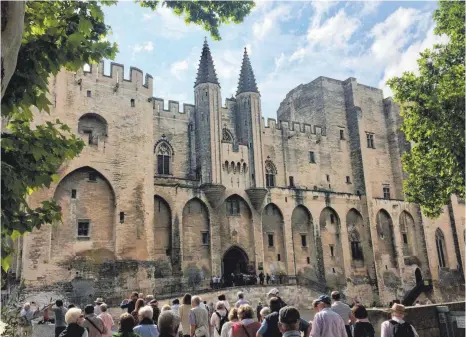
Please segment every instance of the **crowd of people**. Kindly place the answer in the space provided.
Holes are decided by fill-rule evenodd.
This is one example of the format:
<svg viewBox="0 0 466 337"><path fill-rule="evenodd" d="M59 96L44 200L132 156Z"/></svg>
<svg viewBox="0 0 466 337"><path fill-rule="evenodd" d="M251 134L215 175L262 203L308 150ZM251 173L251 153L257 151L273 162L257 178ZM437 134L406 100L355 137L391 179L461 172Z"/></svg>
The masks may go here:
<svg viewBox="0 0 466 337"><path fill-rule="evenodd" d="M210 287L214 289L219 289L221 288L234 286L253 285L258 284L262 285L266 284L269 285L283 284L284 282L283 275L276 275L272 273L271 274L260 272L258 275L254 273L254 274L231 273L230 275L223 275L221 278L218 274L211 277L210 283Z"/></svg>
<svg viewBox="0 0 466 337"><path fill-rule="evenodd" d="M237 301L231 306L225 295L220 295L215 305L202 300L199 296L184 295L181 301L177 299L159 309L157 300L151 295L144 297L134 291L129 298L122 301L119 307L127 312L120 315L117 332L112 316L102 298L97 298L94 305L89 304L82 310L70 304L66 309L61 299L45 308L45 312L52 311L55 315L55 337L303 337L375 337L375 329L368 319L368 313L365 307L356 300L351 307L341 301L341 294L335 290L330 296L324 294L312 301L311 308L316 313L311 321L306 321L295 307L288 305L280 296L279 289L275 288L267 293L268 302L266 306L259 302L255 310L242 291L237 293ZM395 300L391 309L391 319L381 323L381 337L418 337L416 330L410 323L404 321L405 307ZM38 307L32 308L33 302L24 304L21 314L21 336L28 337L32 334L32 319L36 317L40 311Z"/></svg>

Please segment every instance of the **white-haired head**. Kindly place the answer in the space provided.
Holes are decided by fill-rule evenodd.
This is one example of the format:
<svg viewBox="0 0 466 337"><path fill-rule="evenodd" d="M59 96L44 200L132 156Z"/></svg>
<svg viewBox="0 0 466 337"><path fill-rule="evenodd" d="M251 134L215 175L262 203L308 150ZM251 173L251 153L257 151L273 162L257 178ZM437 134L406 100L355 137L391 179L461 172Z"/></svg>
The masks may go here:
<svg viewBox="0 0 466 337"><path fill-rule="evenodd" d="M23 308L25 310L29 310L30 308L30 304L31 303L28 302L24 303Z"/></svg>
<svg viewBox="0 0 466 337"><path fill-rule="evenodd" d="M138 314L143 318L147 318L152 319L153 315L153 310L151 306L147 305L141 308L140 307Z"/></svg>
<svg viewBox="0 0 466 337"><path fill-rule="evenodd" d="M82 313L81 309L77 308L69 308L65 315L65 322L68 324L77 323L82 314Z"/></svg>
<svg viewBox="0 0 466 337"><path fill-rule="evenodd" d="M180 324L180 318L177 314L170 310L166 311L162 311L158 319L157 326L160 335L162 335L172 336L176 335Z"/></svg>

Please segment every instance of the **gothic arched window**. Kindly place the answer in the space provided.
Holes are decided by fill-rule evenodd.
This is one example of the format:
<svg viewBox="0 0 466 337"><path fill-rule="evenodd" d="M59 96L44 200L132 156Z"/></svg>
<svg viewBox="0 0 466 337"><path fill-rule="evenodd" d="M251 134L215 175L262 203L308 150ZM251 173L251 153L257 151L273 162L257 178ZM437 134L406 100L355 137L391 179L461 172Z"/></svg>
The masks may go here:
<svg viewBox="0 0 466 337"><path fill-rule="evenodd" d="M348 234L349 234L349 239L351 246L351 251L353 260L363 260L363 253L361 245L360 235L356 228L353 225Z"/></svg>
<svg viewBox="0 0 466 337"><path fill-rule="evenodd" d="M170 162L172 153L170 148L167 143L163 142L159 145L157 152L157 173L160 174L165 175L169 175L170 173Z"/></svg>
<svg viewBox="0 0 466 337"><path fill-rule="evenodd" d="M275 185L275 176L277 173L276 167L275 166L272 161L268 159L265 164L266 180L266 187L274 187Z"/></svg>
<svg viewBox="0 0 466 337"><path fill-rule="evenodd" d="M231 133L228 129L224 128L223 127L222 134L222 142L231 143L233 143L233 137Z"/></svg>
<svg viewBox="0 0 466 337"><path fill-rule="evenodd" d="M441 229L437 228L435 235L436 245L438 257L439 267L443 268L448 266L447 265L447 261L445 251L445 240L444 235Z"/></svg>

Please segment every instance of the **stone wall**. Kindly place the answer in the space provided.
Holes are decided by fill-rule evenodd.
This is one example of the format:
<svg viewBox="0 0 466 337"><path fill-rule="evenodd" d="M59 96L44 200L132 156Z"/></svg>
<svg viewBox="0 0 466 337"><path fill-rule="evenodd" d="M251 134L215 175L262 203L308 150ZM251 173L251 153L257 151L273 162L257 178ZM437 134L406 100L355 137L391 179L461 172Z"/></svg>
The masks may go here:
<svg viewBox="0 0 466 337"><path fill-rule="evenodd" d="M437 305L422 305L424 306L412 307L407 307L406 312L405 321L409 322L414 326L420 337L448 337L441 332L441 331L437 309ZM376 330L376 336L379 336L382 322L391 318L390 314L388 310L372 309L368 309L369 319ZM443 303L440 305L448 307L450 311L459 311L463 312L463 316L464 318L465 302L452 302L450 303Z"/></svg>

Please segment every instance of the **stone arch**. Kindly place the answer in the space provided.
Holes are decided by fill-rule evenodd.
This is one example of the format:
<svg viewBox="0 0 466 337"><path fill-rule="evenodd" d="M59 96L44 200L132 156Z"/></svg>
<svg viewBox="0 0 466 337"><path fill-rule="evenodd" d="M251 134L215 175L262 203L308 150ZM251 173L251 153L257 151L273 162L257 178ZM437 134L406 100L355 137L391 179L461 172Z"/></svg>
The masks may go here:
<svg viewBox="0 0 466 337"><path fill-rule="evenodd" d="M232 160L230 164L230 169L232 173L235 173L235 164Z"/></svg>
<svg viewBox="0 0 466 337"><path fill-rule="evenodd" d="M208 208L204 202L198 198L193 198L186 203L182 212L182 233L183 267L187 267L189 265L195 265L206 273L204 276L208 276L211 272L210 237L210 217Z"/></svg>
<svg viewBox="0 0 466 337"><path fill-rule="evenodd" d="M329 285L338 286L336 285L346 284L344 266L343 251L341 241L340 230L341 226L340 222L340 218L335 210L330 207L325 207L320 214L319 220L320 234L323 245L323 258L326 280Z"/></svg>
<svg viewBox="0 0 466 337"><path fill-rule="evenodd" d="M437 228L435 234L436 249L437 253L438 265L439 268L444 268L449 267L445 238L443 231L439 228Z"/></svg>
<svg viewBox="0 0 466 337"><path fill-rule="evenodd" d="M264 208L262 214L263 243L264 253L264 266L266 271L273 273L276 275L281 272L287 273L285 252L284 219L282 213L278 206L272 203L268 203Z"/></svg>
<svg viewBox="0 0 466 337"><path fill-rule="evenodd" d="M293 242L295 265L296 273L303 273L305 277L313 279L318 279L318 265L319 261L317 258L314 232L312 216L308 208L302 205L298 205L293 210L291 218L291 225L293 233Z"/></svg>
<svg viewBox="0 0 466 337"><path fill-rule="evenodd" d="M105 140L108 135L108 124L106 120L100 115L95 113L86 113L79 118L78 123L78 134L84 134L88 135L88 145L98 145L99 139Z"/></svg>
<svg viewBox="0 0 466 337"><path fill-rule="evenodd" d="M99 258L110 259L114 258L115 246L115 230L116 198L114 190L109 181L98 171L88 166L83 166L72 171L62 178L54 192L54 199L62 207L62 222L53 227L51 239L52 256L60 258L66 252L74 251L83 256L93 251L100 250ZM84 250L83 245L78 242L88 241Z"/></svg>
<svg viewBox="0 0 466 337"><path fill-rule="evenodd" d="M233 143L233 141L234 139L232 134L231 131L226 128L223 128L222 131L222 142L229 143Z"/></svg>
<svg viewBox="0 0 466 337"><path fill-rule="evenodd" d="M224 278L225 286L232 286L234 281L238 281L237 279L235 280L237 274L247 274L248 270L249 258L247 253L241 246L237 245L232 245L225 251L222 257L222 274Z"/></svg>
<svg viewBox="0 0 466 337"><path fill-rule="evenodd" d="M265 162L265 173L266 183L266 187L274 187L276 184L276 180L277 170L275 165L272 160L269 159L269 156L268 158Z"/></svg>
<svg viewBox="0 0 466 337"><path fill-rule="evenodd" d="M364 226L364 222L362 216L358 210L353 208L348 211L346 216L346 220L350 252L349 252L351 259L351 265L354 267L363 267L365 258L370 256L369 248L367 244L369 240L366 234Z"/></svg>
<svg viewBox="0 0 466 337"><path fill-rule="evenodd" d="M243 173L246 173L247 171L247 164L245 163L243 163Z"/></svg>
<svg viewBox="0 0 466 337"><path fill-rule="evenodd" d="M388 212L384 209L380 209L377 214L376 217L377 239L378 243L378 250L381 257L381 262L385 265L384 269L393 268L397 268L397 258L396 247L394 239L394 235L393 222L391 217Z"/></svg>
<svg viewBox="0 0 466 337"><path fill-rule="evenodd" d="M410 213L405 210L400 213L399 219L399 228L401 236L401 241L403 249L403 256L416 256L420 253L419 249L418 240L415 236L420 236L416 232L416 228L414 220Z"/></svg>
<svg viewBox="0 0 466 337"><path fill-rule="evenodd" d="M154 246L156 258L170 258L172 254L172 250L173 246L172 241L172 216L171 209L167 201L160 196L155 194L154 199L154 217L153 221L154 241Z"/></svg>
<svg viewBox="0 0 466 337"><path fill-rule="evenodd" d="M173 148L170 143L166 140L163 135L162 139L157 142L154 147L154 152L156 156L156 162L157 164L156 173L162 175L168 175L173 173L173 169L172 165L173 157L174 153Z"/></svg>
<svg viewBox="0 0 466 337"><path fill-rule="evenodd" d="M241 173L241 166L240 162L237 162L236 169L237 172L240 173Z"/></svg>

